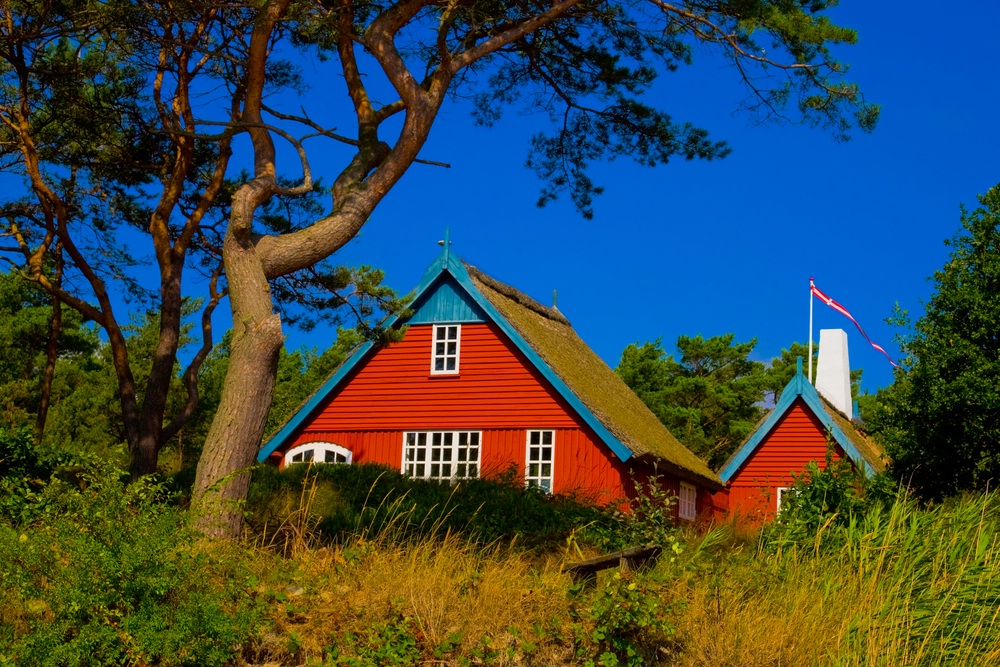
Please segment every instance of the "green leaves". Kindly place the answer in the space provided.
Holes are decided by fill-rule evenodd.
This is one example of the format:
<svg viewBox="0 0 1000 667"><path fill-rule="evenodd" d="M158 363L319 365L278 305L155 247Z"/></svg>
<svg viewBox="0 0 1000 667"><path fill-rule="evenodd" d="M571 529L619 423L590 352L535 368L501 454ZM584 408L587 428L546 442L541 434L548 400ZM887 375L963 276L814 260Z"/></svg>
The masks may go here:
<svg viewBox="0 0 1000 667"><path fill-rule="evenodd" d="M767 380L764 364L748 359L757 342L736 343L734 333L710 338L679 336L677 343L679 360L665 353L660 340L642 345L633 344L626 348L616 371L679 440L714 467L721 465L750 432L763 413L759 404L763 399Z"/></svg>
<svg viewBox="0 0 1000 667"><path fill-rule="evenodd" d="M936 289L919 320L899 339L906 357L893 385L879 393L870 424L885 439L888 451L895 460L894 471L927 498L939 498L965 490L985 489L1000 477L1000 357L1000 184L979 197L980 207L970 212L962 208L960 231L945 244L952 249L948 262L931 277Z"/></svg>

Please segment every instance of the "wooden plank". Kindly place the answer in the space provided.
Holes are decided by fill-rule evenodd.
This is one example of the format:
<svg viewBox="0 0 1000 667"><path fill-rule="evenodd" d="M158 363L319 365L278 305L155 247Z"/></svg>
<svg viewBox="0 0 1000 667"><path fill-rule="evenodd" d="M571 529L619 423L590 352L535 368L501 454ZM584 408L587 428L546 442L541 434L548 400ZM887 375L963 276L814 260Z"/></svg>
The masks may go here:
<svg viewBox="0 0 1000 667"><path fill-rule="evenodd" d="M652 566L662 553L662 547L655 545L634 547L574 563L563 568L563 571L570 575L574 583L581 584L586 587L596 584L597 572L617 567L624 571L641 571Z"/></svg>

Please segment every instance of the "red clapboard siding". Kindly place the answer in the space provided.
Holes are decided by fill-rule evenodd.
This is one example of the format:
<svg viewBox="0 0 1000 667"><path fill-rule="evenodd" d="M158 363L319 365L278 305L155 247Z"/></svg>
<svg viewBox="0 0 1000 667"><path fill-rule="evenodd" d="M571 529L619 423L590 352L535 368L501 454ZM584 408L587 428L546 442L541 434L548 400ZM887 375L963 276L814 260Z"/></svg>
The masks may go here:
<svg viewBox="0 0 1000 667"><path fill-rule="evenodd" d="M474 430L482 432L481 475L496 476L516 466L516 476L523 479L528 429L551 429L555 431L554 493L572 493L602 503L619 502L632 492L631 470L644 474L644 463L619 461L498 328L491 324L463 324L461 332L459 376L431 376L432 325L413 325L407 331L404 340L377 351L346 379L327 405L297 435L289 446L322 440L350 448L355 463L374 462L401 469L404 432L426 430ZM664 475L661 482L676 494L679 481ZM707 493L699 491L699 512L710 500ZM282 453L274 453L276 462Z"/></svg>
<svg viewBox="0 0 1000 667"><path fill-rule="evenodd" d="M460 375L456 376L430 376L432 325L415 325L409 328L403 341L379 350L360 368L308 427L308 431L379 430L453 429L554 428L578 427L577 421L563 401L521 354L492 324L464 324L461 331Z"/></svg>
<svg viewBox="0 0 1000 667"><path fill-rule="evenodd" d="M553 483L555 493L571 493L603 503L626 497L629 465L612 457L603 446L595 442L584 432L578 429L557 429L555 435L555 461ZM295 439L293 446L310 442L331 442L352 450L354 464L378 463L398 469L402 466L403 431L317 431L307 430ZM494 477L507 471L513 462L516 467L516 478L523 478L525 465L527 429L483 429L482 433L481 468L483 477ZM443 424L437 430L454 430L452 426Z"/></svg>
<svg viewBox="0 0 1000 667"><path fill-rule="evenodd" d="M789 486L793 482L791 473L801 473L808 461L815 461L824 469L827 452L827 433L819 419L798 399L763 440L742 467L731 480L729 486L729 505L732 511L746 517L773 514L777 506L777 488ZM845 455L839 446L835 446L832 456L833 460L840 460Z"/></svg>

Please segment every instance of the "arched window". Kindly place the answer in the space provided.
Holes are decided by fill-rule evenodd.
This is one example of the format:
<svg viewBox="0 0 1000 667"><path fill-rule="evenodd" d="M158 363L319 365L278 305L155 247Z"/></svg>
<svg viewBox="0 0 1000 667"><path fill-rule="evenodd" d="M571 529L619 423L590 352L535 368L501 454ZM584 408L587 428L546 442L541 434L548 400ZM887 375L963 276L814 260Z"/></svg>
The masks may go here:
<svg viewBox="0 0 1000 667"><path fill-rule="evenodd" d="M327 442L311 442L296 446L286 453L284 459L284 465L304 462L342 464L351 465L353 457L351 450L336 444Z"/></svg>

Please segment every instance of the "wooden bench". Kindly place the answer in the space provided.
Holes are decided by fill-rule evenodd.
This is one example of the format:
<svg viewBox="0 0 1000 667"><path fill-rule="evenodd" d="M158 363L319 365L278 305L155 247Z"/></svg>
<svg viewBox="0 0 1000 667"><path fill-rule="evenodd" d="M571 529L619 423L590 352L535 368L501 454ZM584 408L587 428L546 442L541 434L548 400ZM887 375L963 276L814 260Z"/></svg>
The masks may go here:
<svg viewBox="0 0 1000 667"><path fill-rule="evenodd" d="M585 587L595 586L598 572L615 567L618 567L625 571L639 571L652 566L662 553L662 547L655 545L633 547L564 566L563 571L570 575L574 583L581 584Z"/></svg>

